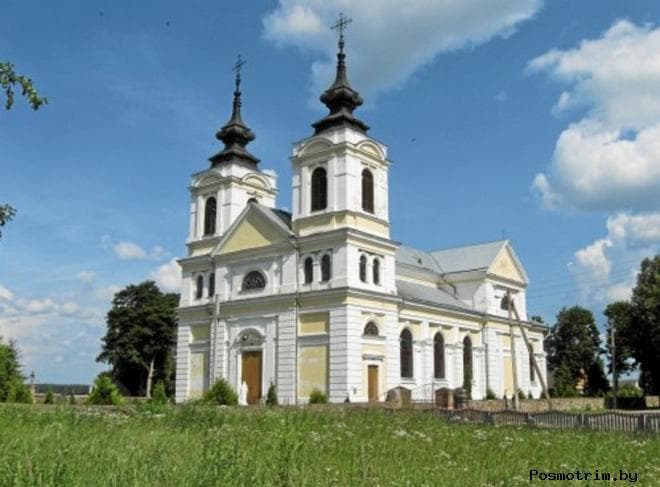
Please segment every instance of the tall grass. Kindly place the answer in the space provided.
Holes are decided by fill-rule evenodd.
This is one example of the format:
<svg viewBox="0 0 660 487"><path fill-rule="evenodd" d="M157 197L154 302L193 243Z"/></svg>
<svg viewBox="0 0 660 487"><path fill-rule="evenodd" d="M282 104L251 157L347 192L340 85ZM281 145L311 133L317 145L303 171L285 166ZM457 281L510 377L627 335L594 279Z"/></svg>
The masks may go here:
<svg viewBox="0 0 660 487"><path fill-rule="evenodd" d="M160 414L145 408L89 408L0 405L0 485L132 486L165 485L431 485L471 486L528 484L529 469L552 471L617 471L621 469L639 473L640 485L655 485L660 476L660 441L657 437L591 432L560 431L450 424L422 412L397 412L328 408L223 408L203 406L165 407Z"/></svg>

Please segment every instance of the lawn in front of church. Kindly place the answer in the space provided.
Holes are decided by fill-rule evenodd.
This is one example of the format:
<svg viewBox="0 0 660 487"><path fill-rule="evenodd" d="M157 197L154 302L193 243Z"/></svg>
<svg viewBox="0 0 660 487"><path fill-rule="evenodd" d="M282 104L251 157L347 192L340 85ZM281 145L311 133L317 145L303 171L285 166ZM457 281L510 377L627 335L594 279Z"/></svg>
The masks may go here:
<svg viewBox="0 0 660 487"><path fill-rule="evenodd" d="M451 424L420 411L387 412L379 409L317 408L220 408L197 406L168 407L156 412L133 406L106 409L64 406L0 405L0 485L118 485L448 485L455 486L522 485L528 483L530 469L548 472L617 472L623 470L637 473L639 485L660 485L660 439L656 436L638 436L615 433L581 432L459 424Z"/></svg>

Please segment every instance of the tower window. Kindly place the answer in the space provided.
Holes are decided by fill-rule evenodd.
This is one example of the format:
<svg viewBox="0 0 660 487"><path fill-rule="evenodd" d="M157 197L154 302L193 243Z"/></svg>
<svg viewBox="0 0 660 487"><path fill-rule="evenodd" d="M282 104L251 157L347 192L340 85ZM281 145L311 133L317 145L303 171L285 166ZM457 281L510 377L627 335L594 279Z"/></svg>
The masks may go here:
<svg viewBox="0 0 660 487"><path fill-rule="evenodd" d="M374 212L374 185L373 174L367 169L362 170L362 209L367 212L372 213Z"/></svg>
<svg viewBox="0 0 660 487"><path fill-rule="evenodd" d="M402 378L413 378L413 358L412 335L408 329L404 329L400 335L400 374Z"/></svg>
<svg viewBox="0 0 660 487"><path fill-rule="evenodd" d="M331 258L329 254L324 254L321 260L321 282L328 282L331 278Z"/></svg>
<svg viewBox="0 0 660 487"><path fill-rule="evenodd" d="M367 280L367 258L364 254L360 257L359 266L359 277L362 282L366 282Z"/></svg>
<svg viewBox="0 0 660 487"><path fill-rule="evenodd" d="M250 290L263 289L266 285L266 280L264 275L259 271L251 271L243 278L242 289L243 291Z"/></svg>
<svg viewBox="0 0 660 487"><path fill-rule="evenodd" d="M373 266L373 283L377 285L380 285L380 262L378 259L374 259L372 266Z"/></svg>
<svg viewBox="0 0 660 487"><path fill-rule="evenodd" d="M209 276L208 289L208 293L209 297L213 297L215 294L215 274L213 271Z"/></svg>
<svg viewBox="0 0 660 487"><path fill-rule="evenodd" d="M311 211L324 210L327 206L327 180L326 169L319 167L313 171L311 179Z"/></svg>
<svg viewBox="0 0 660 487"><path fill-rule="evenodd" d="M249 198L247 202L248 204L251 203L258 204L258 199L256 197L253 197Z"/></svg>
<svg viewBox="0 0 660 487"><path fill-rule="evenodd" d="M208 197L205 203L204 218L204 235L206 236L215 234L216 228L216 219L217 205L215 197Z"/></svg>
<svg viewBox="0 0 660 487"><path fill-rule="evenodd" d="M533 349L531 345L530 346L528 350L529 366L529 370L530 382L534 382L536 381L536 377L534 365Z"/></svg>
<svg viewBox="0 0 660 487"><path fill-rule="evenodd" d="M203 277L200 273L200 275L198 275L196 279L195 296L196 299L201 299L203 296L203 286L204 284Z"/></svg>
<svg viewBox="0 0 660 487"><path fill-rule="evenodd" d="M313 280L313 260L311 257L307 257L304 262L304 284L311 284Z"/></svg>

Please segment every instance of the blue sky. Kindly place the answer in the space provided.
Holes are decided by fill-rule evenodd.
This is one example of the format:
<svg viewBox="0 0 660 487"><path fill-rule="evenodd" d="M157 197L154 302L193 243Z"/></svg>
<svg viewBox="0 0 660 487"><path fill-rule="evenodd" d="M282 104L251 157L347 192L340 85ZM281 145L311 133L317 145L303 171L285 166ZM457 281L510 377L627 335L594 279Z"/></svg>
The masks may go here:
<svg viewBox="0 0 660 487"><path fill-rule="evenodd" d="M18 211L16 219L5 227L0 242L0 335L17 339L27 371L34 370L39 381L88 382L104 367L95 362L112 293L125 285L153 277L166 290L176 285L174 258L184 255L187 224L189 175L208 167L207 158L220 148L213 135L229 116L233 78L231 68L239 52L249 61L243 70L244 119L258 136L249 148L262 160L260 168L276 170L279 180L278 207L290 208L291 143L311 134L310 124L325 113L317 95L330 83L336 37L328 28L341 10L354 19L347 34L349 78L366 100L358 115L372 127L370 134L389 146L392 163L390 175L390 213L393 239L429 250L510 237L531 278L528 310L552 322L559 308L579 303L599 314L607 302L628 295L641 258L660 251L660 5L657 1L573 0L466 0L459 2L411 1L405 9L392 0L276 0L239 3L152 1L47 2L4 0L4 26L0 34L0 60L11 60L19 72L29 74L50 103L35 113L19 98L10 112L0 112L0 203L10 202Z"/></svg>

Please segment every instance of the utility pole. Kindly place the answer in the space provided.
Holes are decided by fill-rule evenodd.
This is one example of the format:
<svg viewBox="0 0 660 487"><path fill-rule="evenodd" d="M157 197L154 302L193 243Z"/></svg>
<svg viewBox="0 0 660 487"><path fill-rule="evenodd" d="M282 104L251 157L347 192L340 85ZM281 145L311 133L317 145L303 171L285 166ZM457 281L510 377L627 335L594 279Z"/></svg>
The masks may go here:
<svg viewBox="0 0 660 487"><path fill-rule="evenodd" d="M517 323L526 346L530 351L532 348L521 322L519 314L511 298L510 290L507 290L507 303L509 311L514 313ZM547 399L550 409L552 409L552 403L540 368L533 354L531 356L532 363L541 384L543 393ZM512 322L509 312L510 325L510 329L512 329Z"/></svg>
<svg viewBox="0 0 660 487"><path fill-rule="evenodd" d="M507 302L508 319L509 323L510 339L510 350L512 361L513 394L513 409L517 411L519 408L518 385L517 366L513 328L512 312L513 304L510 291L507 290L506 298Z"/></svg>
<svg viewBox="0 0 660 487"><path fill-rule="evenodd" d="M617 399L618 383L618 379L616 373L616 360L615 337L615 324L614 320L609 320L611 337L612 361L613 390L613 408L617 410Z"/></svg>

